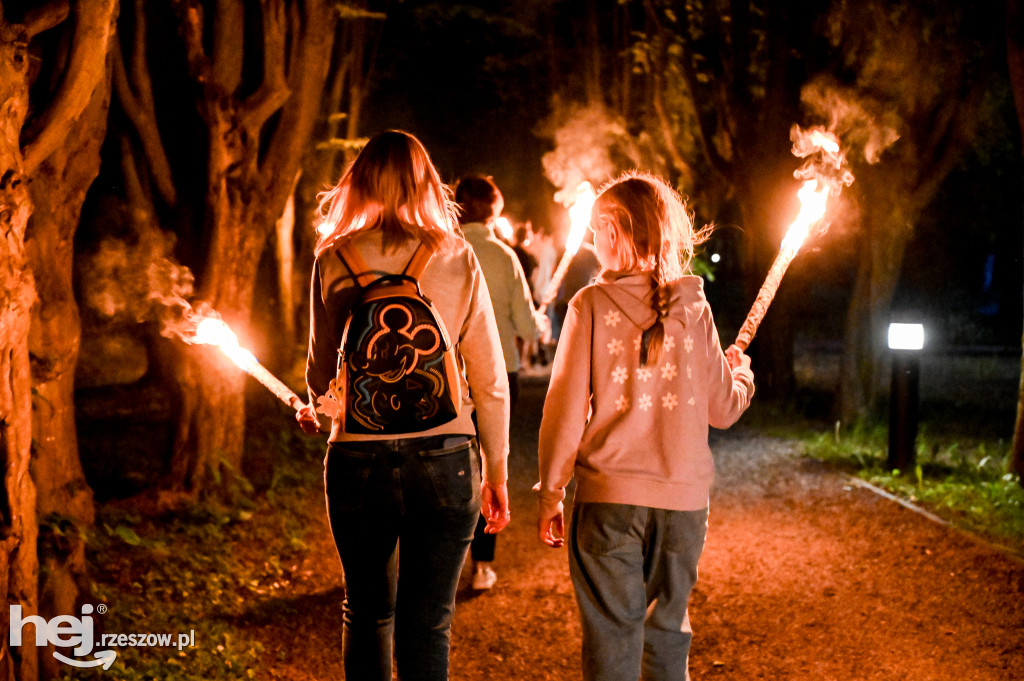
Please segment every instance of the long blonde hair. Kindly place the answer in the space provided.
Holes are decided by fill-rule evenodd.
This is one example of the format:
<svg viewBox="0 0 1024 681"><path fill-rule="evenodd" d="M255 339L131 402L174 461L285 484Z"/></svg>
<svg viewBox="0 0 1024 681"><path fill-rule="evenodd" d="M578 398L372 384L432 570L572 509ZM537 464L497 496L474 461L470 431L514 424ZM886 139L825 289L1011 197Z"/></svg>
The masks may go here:
<svg viewBox="0 0 1024 681"><path fill-rule="evenodd" d="M425 148L416 137L403 131L389 130L373 137L334 187L318 195L320 213L330 230L325 233L323 229L315 250L317 255L329 249L340 239L362 231L378 228L383 230L383 247L385 251L409 239L416 238L435 248L444 247L455 232L457 224L457 209L450 190L442 181Z"/></svg>
<svg viewBox="0 0 1024 681"><path fill-rule="evenodd" d="M684 276L694 255L695 246L706 240L712 231L710 225L696 232L681 196L662 179L654 175L633 171L624 174L601 188L592 210L593 219L601 226L613 229L617 235L616 246L622 272L650 272L652 285L651 306L656 315L655 323L643 332L640 349L642 366L658 360L664 342L664 319L667 315L671 300L671 284Z"/></svg>

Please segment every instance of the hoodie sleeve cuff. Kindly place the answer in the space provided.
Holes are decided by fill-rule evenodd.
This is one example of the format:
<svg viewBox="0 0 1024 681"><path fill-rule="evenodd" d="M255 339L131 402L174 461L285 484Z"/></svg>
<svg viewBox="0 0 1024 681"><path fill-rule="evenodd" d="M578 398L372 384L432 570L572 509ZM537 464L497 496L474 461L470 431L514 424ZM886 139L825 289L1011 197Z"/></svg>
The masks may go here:
<svg viewBox="0 0 1024 681"><path fill-rule="evenodd" d="M732 372L733 380L742 384L746 389L748 399L754 395L754 374L749 368L741 367L736 367Z"/></svg>

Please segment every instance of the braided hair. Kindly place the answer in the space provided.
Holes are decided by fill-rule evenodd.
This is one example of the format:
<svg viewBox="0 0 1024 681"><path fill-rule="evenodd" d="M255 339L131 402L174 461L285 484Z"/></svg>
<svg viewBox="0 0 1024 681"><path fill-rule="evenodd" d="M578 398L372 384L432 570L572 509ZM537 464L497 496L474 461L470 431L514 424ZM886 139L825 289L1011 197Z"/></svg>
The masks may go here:
<svg viewBox="0 0 1024 681"><path fill-rule="evenodd" d="M665 331L664 324L671 302L671 285L685 274L694 255L694 247L708 238L712 227L707 227L695 232L691 218L680 195L660 178L650 174L635 171L626 173L603 187L594 204L593 215L596 220L616 231L618 250L622 271L650 272L651 278L650 305L656 316L652 325L643 331L640 348L640 361L642 366L658 361L664 341Z"/></svg>

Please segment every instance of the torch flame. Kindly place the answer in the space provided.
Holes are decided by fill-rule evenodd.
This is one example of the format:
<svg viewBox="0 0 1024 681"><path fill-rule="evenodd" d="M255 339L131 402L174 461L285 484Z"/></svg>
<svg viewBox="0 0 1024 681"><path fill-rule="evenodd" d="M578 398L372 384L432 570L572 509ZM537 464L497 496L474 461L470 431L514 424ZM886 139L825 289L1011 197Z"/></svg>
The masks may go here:
<svg viewBox="0 0 1024 681"><path fill-rule="evenodd" d="M814 128L809 131L809 142L813 148L816 148L832 154L836 154L840 152L840 147L838 141L835 136L831 133L818 128Z"/></svg>
<svg viewBox="0 0 1024 681"><path fill-rule="evenodd" d="M494 226L496 231L501 238L507 241L511 240L514 234L514 229L509 218L500 215L495 221Z"/></svg>
<svg viewBox="0 0 1024 681"><path fill-rule="evenodd" d="M827 183L814 179L805 181L798 192L798 197L801 203L800 211L788 230L782 242L780 250L794 254L798 252L813 226L824 217L830 189Z"/></svg>
<svg viewBox="0 0 1024 681"><path fill-rule="evenodd" d="M260 363L249 350L240 346L237 336L222 320L211 317L201 319L197 325L192 343L211 345L218 347L235 365L242 369L248 371Z"/></svg>
<svg viewBox="0 0 1024 681"><path fill-rule="evenodd" d="M570 227L565 246L565 251L570 257L578 252L583 240L590 221L592 208L596 198L596 194L592 185L585 180L576 188L576 198L573 204L569 207Z"/></svg>
<svg viewBox="0 0 1024 681"><path fill-rule="evenodd" d="M782 278L814 226L824 219L829 194L838 194L842 186L848 186L855 180L852 174L845 166L845 158L841 152L838 138L832 133L820 127L805 131L795 124L791 130L794 155L809 159L793 174L796 178L805 180L797 193L801 204L799 213L787 231L779 251L737 336L735 344L743 350L748 347L777 291Z"/></svg>
<svg viewBox="0 0 1024 681"><path fill-rule="evenodd" d="M596 199L596 194L591 183L584 181L577 186L575 200L568 208L570 220L570 229L567 237L564 251L552 276L542 295L540 309L543 313L554 299L571 262L581 246L589 224L593 205Z"/></svg>
<svg viewBox="0 0 1024 681"><path fill-rule="evenodd" d="M297 410L305 406L300 398L286 385L266 369L250 351L240 346L237 336L225 322L215 317L202 317L197 319L193 335L185 340L190 343L215 346L234 364L258 381L284 403Z"/></svg>

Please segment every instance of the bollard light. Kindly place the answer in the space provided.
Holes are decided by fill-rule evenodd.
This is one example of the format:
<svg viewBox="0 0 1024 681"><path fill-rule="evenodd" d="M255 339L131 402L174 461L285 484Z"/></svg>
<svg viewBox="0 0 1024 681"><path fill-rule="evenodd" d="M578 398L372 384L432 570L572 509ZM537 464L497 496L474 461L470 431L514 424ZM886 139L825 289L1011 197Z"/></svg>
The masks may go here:
<svg viewBox="0 0 1024 681"><path fill-rule="evenodd" d="M924 329L922 324L908 323L890 323L888 331L888 346L890 350L911 350L918 351L923 348L924 338Z"/></svg>
<svg viewBox="0 0 1024 681"><path fill-rule="evenodd" d="M924 329L922 324L890 323L888 331L888 341L892 362L890 402L889 441L887 467L905 472L915 467L918 420L920 352L924 345Z"/></svg>

